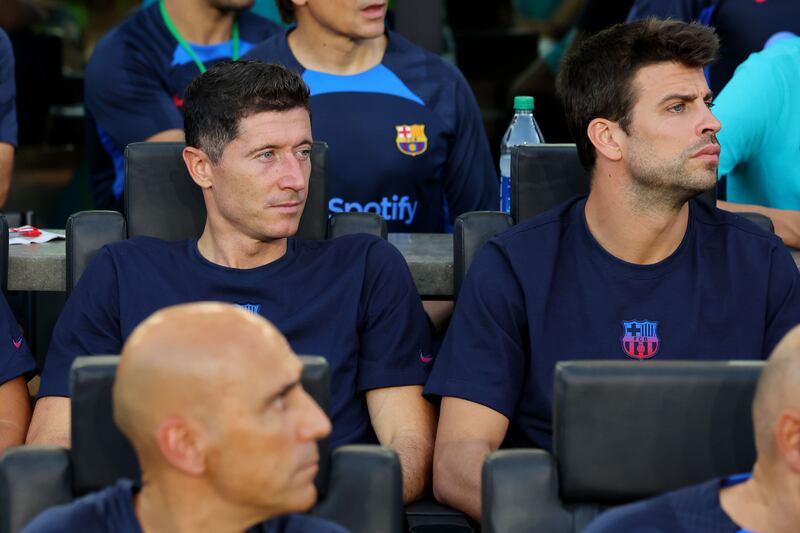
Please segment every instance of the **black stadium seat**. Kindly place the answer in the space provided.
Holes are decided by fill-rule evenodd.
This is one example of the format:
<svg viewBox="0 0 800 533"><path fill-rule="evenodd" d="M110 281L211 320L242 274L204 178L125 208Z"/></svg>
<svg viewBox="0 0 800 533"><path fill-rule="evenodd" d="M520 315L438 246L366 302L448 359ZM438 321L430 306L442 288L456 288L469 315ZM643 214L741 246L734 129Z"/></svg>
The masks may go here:
<svg viewBox="0 0 800 533"><path fill-rule="evenodd" d="M131 446L115 426L112 413L111 390L118 360L118 356L93 356L77 358L72 370L72 448L68 451L53 447L18 447L8 452L0 462L0 533L15 533L46 507L70 501L76 497L109 485L121 477L138 479L140 475L138 463ZM320 444L320 470L317 480L321 498L312 513L341 523L356 533L377 531L400 532L403 524L402 485L399 462L394 452L375 446L343 446L331 454L326 441ZM311 396L327 411L330 394L330 372L326 361L320 357L302 357L304 365L302 384Z"/></svg>
<svg viewBox="0 0 800 533"><path fill-rule="evenodd" d="M569 361L557 364L554 390L554 453L532 449L501 450L491 455L484 464L482 481L483 533L521 533L539 531L554 533L578 533L604 508L643 498L717 477L750 470L755 459L750 403L764 362L671 362Z"/></svg>
<svg viewBox="0 0 800 533"><path fill-rule="evenodd" d="M505 213L493 211L477 211L463 214L456 218L454 226L453 242L454 256L453 271L454 295L457 297L468 269L475 255L482 245L494 236L508 229L513 226L513 219Z"/></svg>

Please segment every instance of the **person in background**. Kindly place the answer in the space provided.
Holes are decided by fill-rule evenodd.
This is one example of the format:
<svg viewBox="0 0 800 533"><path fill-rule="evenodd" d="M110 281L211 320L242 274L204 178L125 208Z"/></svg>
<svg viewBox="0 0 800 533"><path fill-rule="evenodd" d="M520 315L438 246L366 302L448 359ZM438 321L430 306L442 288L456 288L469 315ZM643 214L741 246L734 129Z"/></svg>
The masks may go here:
<svg viewBox="0 0 800 533"><path fill-rule="evenodd" d="M480 516L480 474L486 456L501 446L551 448L554 367L561 360L753 359L766 357L790 328L800 322L800 274L788 250L776 236L739 217L707 205L694 197L714 186L717 174L720 123L710 111L712 97L702 68L713 61L719 44L713 29L698 24L648 19L614 26L583 41L562 63L558 87L581 161L591 178L589 196L572 200L490 239L475 256L461 289L453 318L424 393L442 398L434 458L433 490L438 499L475 517Z"/></svg>
<svg viewBox="0 0 800 533"><path fill-rule="evenodd" d="M162 308L183 302L213 300L237 304L270 320L283 332L296 352L325 356L331 368L331 446L378 442L397 451L403 471L404 492L407 502L422 496L429 482L435 425L435 409L420 395L430 367L430 329L406 261L397 249L382 238L361 234L324 241L306 241L295 238L308 190L312 141L308 89L299 76L283 67L255 61L226 61L217 63L188 87L184 109L187 142L182 157L193 180L202 190L207 216L205 229L198 240L167 242L152 238L131 239L106 246L96 254L72 292L53 332L27 442L68 445L70 422L68 376L72 361L79 355L118 353L131 331L150 314Z"/></svg>
<svg viewBox="0 0 800 533"><path fill-rule="evenodd" d="M797 386L800 376L800 327L794 327L778 345L767 362L758 383L752 409L757 458L751 473L735 475L679 490L636 503L618 507L600 516L586 529L584 533L614 533L623 531L633 533L703 533L711 531L748 531L762 533L794 533L800 523L800 390Z"/></svg>
<svg viewBox="0 0 800 533"><path fill-rule="evenodd" d="M123 211L124 167L124 150L128 143L146 141L184 141L182 110L184 93L189 83L215 62L226 59L238 59L261 41L280 30L279 25L248 12L254 0L159 0L150 6L136 11L129 19L113 29L98 43L87 65L85 84L85 105L87 117L87 149L95 208Z"/></svg>
<svg viewBox="0 0 800 533"><path fill-rule="evenodd" d="M11 181L18 130L16 112L16 100L14 54L6 32L0 29L0 209L4 206L7 200Z"/></svg>
<svg viewBox="0 0 800 533"><path fill-rule="evenodd" d="M135 449L142 472L141 484L127 479L68 504L45 510L23 530L28 533L71 531L111 532L122 531L246 531L250 533L345 533L341 526L313 517L291 514L308 510L317 499L314 479L318 469L317 441L327 436L332 426L320 408L300 385L302 365L278 330L263 318L228 304L194 303L165 308L139 324L124 345L113 389L114 421Z"/></svg>

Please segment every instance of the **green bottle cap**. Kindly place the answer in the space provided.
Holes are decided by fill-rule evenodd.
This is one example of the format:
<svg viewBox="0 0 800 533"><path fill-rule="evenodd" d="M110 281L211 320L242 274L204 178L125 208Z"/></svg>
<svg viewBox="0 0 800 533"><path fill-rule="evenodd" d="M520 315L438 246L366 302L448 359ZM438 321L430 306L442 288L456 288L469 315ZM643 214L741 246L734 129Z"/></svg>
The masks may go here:
<svg viewBox="0 0 800 533"><path fill-rule="evenodd" d="M514 110L534 110L534 96L514 96Z"/></svg>

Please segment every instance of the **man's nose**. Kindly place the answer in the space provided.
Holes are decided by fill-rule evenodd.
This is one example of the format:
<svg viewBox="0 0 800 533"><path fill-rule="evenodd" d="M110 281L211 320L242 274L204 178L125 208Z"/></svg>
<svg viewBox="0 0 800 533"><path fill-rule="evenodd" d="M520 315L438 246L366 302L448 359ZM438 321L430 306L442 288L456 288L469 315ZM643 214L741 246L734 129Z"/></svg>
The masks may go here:
<svg viewBox="0 0 800 533"><path fill-rule="evenodd" d="M700 133L701 135L710 133L715 134L721 130L722 126L721 122L717 118L713 113L710 107L704 106L705 110L702 119L700 127Z"/></svg>
<svg viewBox="0 0 800 533"><path fill-rule="evenodd" d="M306 160L299 160L293 154L284 158L281 169L281 176L279 184L282 189L291 189L299 192L306 188L308 176L310 172L310 163Z"/></svg>
<svg viewBox="0 0 800 533"><path fill-rule="evenodd" d="M331 423L327 416L313 398L303 389L302 419L298 425L298 430L301 440L306 441L314 440L317 441L322 439L330 434L332 427Z"/></svg>

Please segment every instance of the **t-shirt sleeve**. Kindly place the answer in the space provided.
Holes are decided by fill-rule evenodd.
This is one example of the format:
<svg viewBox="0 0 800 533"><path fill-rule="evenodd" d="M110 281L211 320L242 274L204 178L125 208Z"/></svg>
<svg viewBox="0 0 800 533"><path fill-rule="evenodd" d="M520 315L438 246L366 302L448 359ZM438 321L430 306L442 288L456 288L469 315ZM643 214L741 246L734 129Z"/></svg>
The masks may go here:
<svg viewBox="0 0 800 533"><path fill-rule="evenodd" d="M396 248L383 239L377 239L368 247L365 275L359 307L359 329L361 349L358 372L358 392L384 387L412 385L423 385L428 377L431 348L429 323L423 309L419 295L404 258Z"/></svg>
<svg viewBox="0 0 800 533"><path fill-rule="evenodd" d="M499 205L499 178L496 171L476 100L469 87L460 72L454 71L456 77L455 98L456 113L458 118L454 138L447 157L447 171L444 186L448 206L449 222L451 225L456 217L466 212L481 210L496 210Z"/></svg>
<svg viewBox="0 0 800 533"><path fill-rule="evenodd" d="M119 294L116 270L111 253L104 247L94 257L70 296L55 326L43 371L39 396L69 396L69 374L72 363L77 356L120 353L122 342L119 319Z"/></svg>
<svg viewBox="0 0 800 533"><path fill-rule="evenodd" d="M15 103L16 99L14 57L12 48L9 40L5 32L0 28L0 142L11 144L16 146L18 138L18 129Z"/></svg>
<svg viewBox="0 0 800 533"><path fill-rule="evenodd" d="M129 43L129 38L118 30L97 47L87 66L85 85L85 103L97 125L117 147L124 147L129 143L143 141L155 134L166 130L183 128L183 120L163 80L159 76L159 67L151 62L139 48Z"/></svg>
<svg viewBox="0 0 800 533"><path fill-rule="evenodd" d="M767 298L767 317L764 343L763 357L767 358L777 344L789 330L800 323L800 272L788 250L782 245L778 245L772 251L772 259Z"/></svg>
<svg viewBox="0 0 800 533"><path fill-rule="evenodd" d="M445 340L435 362L425 390L426 395L457 397L484 405L511 419L521 394L528 356L526 312L521 289L504 253L497 243L490 241L477 254L465 278Z"/></svg>
<svg viewBox="0 0 800 533"><path fill-rule="evenodd" d="M36 365L13 314L4 296L0 292L0 385L35 369Z"/></svg>
<svg viewBox="0 0 800 533"><path fill-rule="evenodd" d="M737 68L734 75L715 100L713 112L723 126L717 136L721 146L718 176L725 176L741 165L747 165L748 161L761 150L766 149L764 138L780 120L786 81L782 79L778 68L759 54L752 56ZM758 95L758 106L751 103L754 95Z"/></svg>
<svg viewBox="0 0 800 533"><path fill-rule="evenodd" d="M91 506L82 502L74 502L74 503L62 505L50 508L44 511L35 518L23 529L21 533L61 533L67 531L107 531L107 525L101 522Z"/></svg>

